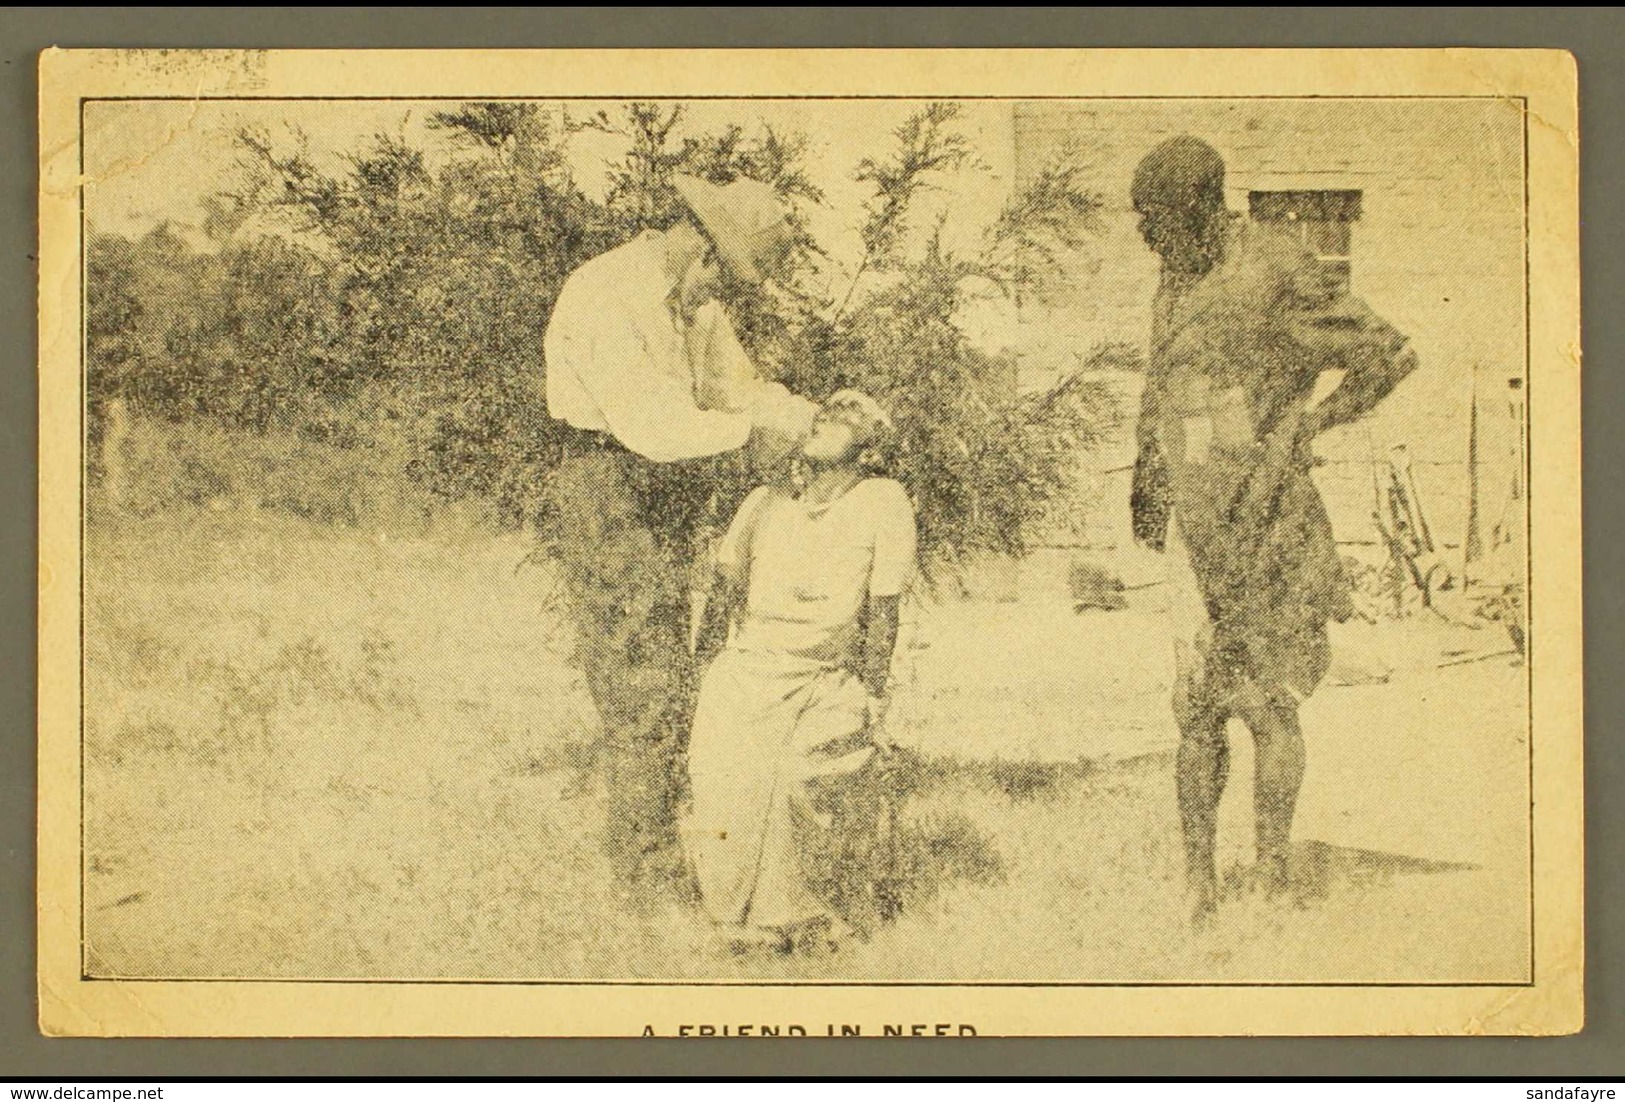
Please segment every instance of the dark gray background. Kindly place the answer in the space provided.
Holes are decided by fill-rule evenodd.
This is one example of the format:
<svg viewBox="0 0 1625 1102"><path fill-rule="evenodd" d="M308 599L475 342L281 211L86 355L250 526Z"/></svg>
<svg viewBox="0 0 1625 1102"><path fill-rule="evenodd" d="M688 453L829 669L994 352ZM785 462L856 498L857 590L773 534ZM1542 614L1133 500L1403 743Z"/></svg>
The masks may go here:
<svg viewBox="0 0 1625 1102"><path fill-rule="evenodd" d="M1625 1034L1621 1013L1621 853L1625 752L1611 738L1625 712L1619 632L1622 593L1614 586L1625 536L1616 493L1625 407L1613 354L1621 347L1621 235L1616 203L1603 198L1622 174L1625 19L1617 9L1004 8L904 9L760 8L340 9L0 8L0 163L5 165L0 215L0 450L0 599L0 766L0 1080L75 1077L675 1075L1342 1075L1616 1076L1625 1073ZM1458 46L1566 48L1579 58L1582 118L1584 299L1587 310L1585 391L1588 701L1587 1030L1578 1037L1549 1039L1075 1040L840 1042L447 1040L259 1041L46 1040L36 1033L34 986L34 719L36 539L35 202L37 174L35 90L37 52L50 45L186 47L1044 46Z"/></svg>

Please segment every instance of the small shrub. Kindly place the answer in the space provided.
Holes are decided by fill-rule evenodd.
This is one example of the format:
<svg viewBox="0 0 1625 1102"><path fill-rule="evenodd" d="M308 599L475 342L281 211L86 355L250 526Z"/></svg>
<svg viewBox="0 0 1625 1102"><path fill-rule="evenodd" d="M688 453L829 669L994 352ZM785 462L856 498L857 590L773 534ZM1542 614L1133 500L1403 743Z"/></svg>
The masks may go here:
<svg viewBox="0 0 1625 1102"><path fill-rule="evenodd" d="M899 823L882 856L884 873L879 880L879 895L890 916L924 905L954 883L993 884L1003 881L1004 864L988 833L960 810L934 811L917 821Z"/></svg>
<svg viewBox="0 0 1625 1102"><path fill-rule="evenodd" d="M1057 789L1063 776L1063 767L1054 763L1031 761L1007 761L996 759L987 766L991 782L1001 792L1012 800L1020 801L1051 793Z"/></svg>
<svg viewBox="0 0 1625 1102"><path fill-rule="evenodd" d="M953 883L995 884L1003 876L1003 863L988 835L960 810L929 811L919 818L905 818L906 798L899 793L910 785L916 793L932 769L920 762L921 770L907 775L890 767L851 778L819 792L814 804L823 822L801 822L803 866L813 889L857 928L872 930L877 924L893 920L904 910L924 905Z"/></svg>
<svg viewBox="0 0 1625 1102"><path fill-rule="evenodd" d="M189 679L209 692L217 702L217 734L225 746L251 746L264 750L274 746L275 721L281 711L319 701L337 704L356 702L375 710L398 706L416 712L415 704L393 685L388 671L393 663L393 644L378 635L361 640L362 660L349 669L322 644L309 636L281 646L273 657L258 662L208 658L192 665Z"/></svg>

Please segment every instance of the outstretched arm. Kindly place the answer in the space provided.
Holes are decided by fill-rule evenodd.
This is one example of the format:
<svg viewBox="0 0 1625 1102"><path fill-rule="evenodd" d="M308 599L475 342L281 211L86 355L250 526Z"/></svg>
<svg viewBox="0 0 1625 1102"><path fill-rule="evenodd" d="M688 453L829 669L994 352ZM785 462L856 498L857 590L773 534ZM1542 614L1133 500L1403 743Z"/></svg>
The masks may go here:
<svg viewBox="0 0 1625 1102"><path fill-rule="evenodd" d="M664 345L647 340L636 319L623 310L604 308L603 299L583 294L579 288L567 288L569 299L561 297L543 341L548 372L570 372L603 419L612 435L629 449L659 463L730 452L745 445L751 429L750 417L740 412L702 409L696 403L692 386L679 381L690 374L688 363L666 363L670 353Z"/></svg>

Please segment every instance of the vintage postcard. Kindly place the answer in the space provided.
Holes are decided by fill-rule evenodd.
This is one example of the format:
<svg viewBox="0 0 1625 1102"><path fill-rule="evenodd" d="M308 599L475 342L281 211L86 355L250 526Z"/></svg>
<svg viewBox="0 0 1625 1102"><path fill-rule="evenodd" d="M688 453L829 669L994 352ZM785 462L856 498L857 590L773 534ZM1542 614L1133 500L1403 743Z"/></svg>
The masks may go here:
<svg viewBox="0 0 1625 1102"><path fill-rule="evenodd" d="M1584 1025L1577 123L1574 61L1561 51L80 51L41 56L39 1023L55 1036L956 1036L1573 1033Z"/></svg>

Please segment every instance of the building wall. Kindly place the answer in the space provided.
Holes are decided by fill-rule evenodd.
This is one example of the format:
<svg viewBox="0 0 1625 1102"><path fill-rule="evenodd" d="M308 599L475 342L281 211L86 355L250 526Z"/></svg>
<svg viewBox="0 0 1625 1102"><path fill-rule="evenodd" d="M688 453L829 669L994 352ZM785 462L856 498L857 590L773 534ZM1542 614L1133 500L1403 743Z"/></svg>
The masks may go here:
<svg viewBox="0 0 1625 1102"><path fill-rule="evenodd" d="M1166 137L1189 132L1212 143L1227 160L1227 201L1244 213L1252 190L1359 189L1363 211L1353 230L1352 290L1411 337L1423 365L1371 418L1321 437L1316 448L1327 462L1317 473L1342 541L1371 539L1371 458L1403 443L1411 456L1436 538L1460 544L1467 520L1467 435L1475 375L1481 399L1480 443L1501 456L1513 427L1505 413L1508 382L1524 374L1524 301L1522 119L1519 103L1496 100L1089 100L1020 103L1013 110L1018 187L1057 156L1070 155L1085 164L1106 205L1093 244L1067 261L1073 287L1064 299L1050 306L1023 304L1018 347L1025 386L1043 386L1101 341L1147 342L1158 265L1139 237L1127 192L1141 155ZM1125 538L1127 473L1119 468L1131 460L1132 416L1114 443L1088 459L1097 500L1083 502L1088 542L1111 544ZM1140 379L1116 379L1132 414Z"/></svg>

